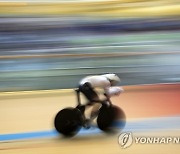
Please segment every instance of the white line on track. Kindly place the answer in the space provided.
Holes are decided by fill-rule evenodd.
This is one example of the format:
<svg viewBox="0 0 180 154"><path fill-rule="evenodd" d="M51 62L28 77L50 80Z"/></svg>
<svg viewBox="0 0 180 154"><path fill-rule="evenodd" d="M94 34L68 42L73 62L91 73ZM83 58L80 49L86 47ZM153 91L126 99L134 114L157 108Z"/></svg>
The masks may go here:
<svg viewBox="0 0 180 154"><path fill-rule="evenodd" d="M70 51L80 50L93 49L102 49L107 48L105 49L110 48L127 48L142 47L147 47L160 46L164 46L166 45L161 45L155 44L157 45L120 45L116 46L118 45L114 46L101 46L85 47L78 47L68 48L64 48L48 49L40 49L24 50L15 50L10 52L26 53L38 53L55 52Z"/></svg>

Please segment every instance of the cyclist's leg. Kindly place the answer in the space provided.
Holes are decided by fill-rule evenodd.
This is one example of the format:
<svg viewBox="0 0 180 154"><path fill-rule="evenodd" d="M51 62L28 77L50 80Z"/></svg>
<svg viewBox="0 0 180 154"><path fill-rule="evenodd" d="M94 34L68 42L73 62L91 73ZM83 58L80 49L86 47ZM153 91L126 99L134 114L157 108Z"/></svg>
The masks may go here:
<svg viewBox="0 0 180 154"><path fill-rule="evenodd" d="M99 101L99 98L97 94L94 90L89 83L85 83L84 85L80 85L79 87L79 91L85 95L85 96L88 100L88 102L84 105L79 105L81 106L76 108L80 108L80 109L83 114L85 120L84 127L89 128L91 120L90 122L90 119L85 117L85 112L86 108L93 105L95 101L96 102L98 99Z"/></svg>
<svg viewBox="0 0 180 154"><path fill-rule="evenodd" d="M93 120L96 118L99 112L100 107L101 109L102 104L98 103L95 103L92 108L91 111L90 115L90 119Z"/></svg>

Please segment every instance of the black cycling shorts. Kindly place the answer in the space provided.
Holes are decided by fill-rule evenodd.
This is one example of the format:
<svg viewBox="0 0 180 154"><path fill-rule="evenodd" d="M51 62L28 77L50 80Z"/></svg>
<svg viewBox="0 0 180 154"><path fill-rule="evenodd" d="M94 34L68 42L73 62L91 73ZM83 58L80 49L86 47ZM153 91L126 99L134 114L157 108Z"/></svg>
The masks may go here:
<svg viewBox="0 0 180 154"><path fill-rule="evenodd" d="M81 91L91 103L92 102L95 101L98 97L97 93L94 91L90 83L87 82L85 83L84 84L79 86L80 93Z"/></svg>

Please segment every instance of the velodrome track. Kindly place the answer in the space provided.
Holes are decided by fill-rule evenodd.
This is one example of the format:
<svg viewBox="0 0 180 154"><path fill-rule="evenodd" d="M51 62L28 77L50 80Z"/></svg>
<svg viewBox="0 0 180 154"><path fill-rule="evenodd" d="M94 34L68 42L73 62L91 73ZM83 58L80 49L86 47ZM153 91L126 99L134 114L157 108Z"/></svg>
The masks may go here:
<svg viewBox="0 0 180 154"><path fill-rule="evenodd" d="M12 92L0 93L0 119L1 123L0 128L0 154L18 154L20 153L25 154L44 153L42 154L51 153L55 154L58 153L98 153L111 154L126 153L124 154L133 153L177 153L180 151L179 144L134 144L130 147L126 149L122 149L118 143L118 135L108 136L105 135L95 128L88 130L81 130L77 136L71 139L64 139L55 132L53 126L53 120L56 113L65 106L74 106L75 98L76 100L73 90L49 90L47 91ZM127 118L126 128L122 132L131 131L133 135L148 136L180 136L180 117L179 119L180 111L180 84L159 84L155 85L127 86L124 87L125 91L121 96L113 98L112 101L119 106L125 111Z"/></svg>

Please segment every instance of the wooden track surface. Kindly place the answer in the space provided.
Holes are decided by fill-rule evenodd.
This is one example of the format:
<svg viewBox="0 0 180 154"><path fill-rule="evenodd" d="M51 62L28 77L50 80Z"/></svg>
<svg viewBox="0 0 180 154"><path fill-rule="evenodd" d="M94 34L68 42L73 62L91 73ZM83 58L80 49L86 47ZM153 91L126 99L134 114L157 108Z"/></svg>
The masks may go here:
<svg viewBox="0 0 180 154"><path fill-rule="evenodd" d="M60 15L77 15L92 16L97 17L101 16L101 17L105 16L112 17L152 17L165 16L163 17L170 16L177 16L179 15L179 11L180 5L175 1L177 0L171 1L173 0L169 1L143 1L136 1L136 3L128 3L128 1L124 1L125 3L121 1L109 1L85 2L81 1L83 2L67 3L63 2L57 3L47 3L25 2L26 1L10 3L4 1L0 3L0 14L5 15Z"/></svg>
<svg viewBox="0 0 180 154"><path fill-rule="evenodd" d="M66 140L61 138L51 139L32 140L15 142L5 143L1 143L1 148L0 153L3 154L37 154L35 153L42 154L52 154L50 153L57 154L61 153L65 154L74 153L74 154L85 153L90 154L94 153L113 154L129 154L133 153L137 154L142 153L153 154L151 153L158 154L159 154L179 153L180 149L180 148L179 144L161 144L163 145L155 144L152 145L148 144L141 144L135 145L135 144L130 147L126 149L122 149L119 145L117 140L118 136L110 137L100 135L98 136L86 136L82 137L78 136L70 140ZM152 134L152 135L156 134L157 135L173 135L175 134L171 132L167 133L163 132L157 132ZM139 134L137 135L141 135L143 134Z"/></svg>
<svg viewBox="0 0 180 154"><path fill-rule="evenodd" d="M60 91L27 92L5 93L0 93L0 134L8 134L38 131L53 130L53 122L55 114L63 107L71 106L75 106L75 100L76 98L72 90L64 91ZM180 153L180 148L179 144L161 144L163 145L156 144L150 145L152 144L134 144L130 147L126 149L122 149L118 143L118 134L113 136L107 136L103 134L89 134L87 135L78 135L71 139L64 139L61 137L44 138L32 139L17 140L0 142L0 154L36 154L34 153L45 154L51 153L55 154L64 153L62 154L71 153L86 153L88 154L93 153L116 154L121 153L125 154L132 153L171 153ZM153 85L149 86L139 86L125 87L125 92L119 97L113 98L114 104L121 106L125 112L127 117L127 123L131 121L138 121L136 120L157 117L164 117L180 115L180 85ZM151 136L180 136L180 131L178 127L177 129L170 129L151 131L136 131L132 134L143 136L144 135Z"/></svg>

